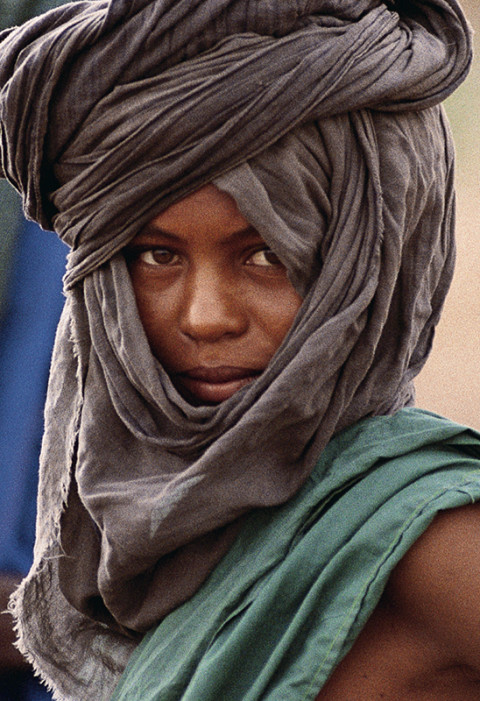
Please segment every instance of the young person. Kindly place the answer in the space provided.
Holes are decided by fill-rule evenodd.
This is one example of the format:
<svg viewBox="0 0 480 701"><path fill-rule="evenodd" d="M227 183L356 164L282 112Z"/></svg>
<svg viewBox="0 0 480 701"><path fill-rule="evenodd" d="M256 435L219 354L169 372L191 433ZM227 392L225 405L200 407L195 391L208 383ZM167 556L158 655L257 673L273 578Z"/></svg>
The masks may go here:
<svg viewBox="0 0 480 701"><path fill-rule="evenodd" d="M72 3L2 37L2 165L5 176L23 193L27 213L72 246L65 283L67 301L58 333L47 402L35 563L14 600L21 647L60 698L169 699L432 699L478 699L480 672L477 578L480 441L475 432L413 407L413 379L425 362L453 269L453 148L440 102L463 79L470 62L469 28L455 0L403 3L318 1L307 3L113 1Z"/></svg>

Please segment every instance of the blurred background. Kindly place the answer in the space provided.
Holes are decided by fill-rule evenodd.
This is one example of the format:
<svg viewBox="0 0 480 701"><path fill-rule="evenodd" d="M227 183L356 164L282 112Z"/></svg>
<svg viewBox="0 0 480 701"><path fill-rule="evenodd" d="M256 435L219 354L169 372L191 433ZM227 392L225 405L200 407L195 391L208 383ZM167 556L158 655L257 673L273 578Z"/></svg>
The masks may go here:
<svg viewBox="0 0 480 701"><path fill-rule="evenodd" d="M480 4L479 0L460 0L476 32L475 37L476 55L473 68L468 79L445 104L453 129L457 152L457 265L454 280L437 333L432 354L417 381L417 405L480 429Z"/></svg>
<svg viewBox="0 0 480 701"><path fill-rule="evenodd" d="M37 226L23 218L19 197L12 188L0 179L0 474L2 482L0 493L0 701L50 701L51 695L34 679L29 666L12 645L14 637L11 616L5 613L10 593L30 568L35 527L38 458L43 427L43 407L54 334L63 303L61 280L65 265L66 247L52 234L41 232ZM61 4L62 0L0 0L0 29L18 24L35 15Z"/></svg>

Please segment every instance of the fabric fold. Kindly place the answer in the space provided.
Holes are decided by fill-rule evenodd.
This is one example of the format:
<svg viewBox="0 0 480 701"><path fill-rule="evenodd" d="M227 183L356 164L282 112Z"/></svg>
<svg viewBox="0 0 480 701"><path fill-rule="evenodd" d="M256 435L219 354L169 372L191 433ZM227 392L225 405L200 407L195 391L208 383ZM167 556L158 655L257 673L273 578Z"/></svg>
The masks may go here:
<svg viewBox="0 0 480 701"><path fill-rule="evenodd" d="M200 591L147 635L132 657L112 700L173 701L181 700L278 701L313 701L331 672L349 650L381 596L391 571L439 511L471 503L480 498L480 436L426 412L407 408L393 417L367 419L333 438L302 490L286 505L269 510L259 510L247 518L236 543Z"/></svg>
<svg viewBox="0 0 480 701"><path fill-rule="evenodd" d="M74 250L67 279L69 286L117 252L154 213L253 155L259 153L299 123L361 108L389 110L421 109L443 100L464 78L471 61L470 31L455 1L438 0L434 3L411 2L408 15L397 14L376 0L353 4L314 2L292 4L228 2L189 3L116 0L112 2L73 2L4 35L0 83L3 87L2 114L3 130L2 166L5 174L23 194L27 213L47 227L54 228ZM41 46L40 59L28 60ZM140 83L142 88L141 110L137 99Z"/></svg>

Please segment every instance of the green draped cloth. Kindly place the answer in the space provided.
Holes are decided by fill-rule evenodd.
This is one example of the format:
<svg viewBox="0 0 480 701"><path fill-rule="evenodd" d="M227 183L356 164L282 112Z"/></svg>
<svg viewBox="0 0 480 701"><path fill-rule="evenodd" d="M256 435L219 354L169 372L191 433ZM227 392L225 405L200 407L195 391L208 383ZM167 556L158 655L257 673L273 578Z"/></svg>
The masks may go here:
<svg viewBox="0 0 480 701"><path fill-rule="evenodd" d="M148 633L134 654L112 698L116 701L280 701L312 701L340 660L347 653L378 602L391 571L440 510L468 504L480 499L480 434L424 411L404 408L396 416L368 418L335 437L325 449L313 473L295 497L283 506L255 511L247 517L237 541L196 595L168 616L157 628Z"/></svg>

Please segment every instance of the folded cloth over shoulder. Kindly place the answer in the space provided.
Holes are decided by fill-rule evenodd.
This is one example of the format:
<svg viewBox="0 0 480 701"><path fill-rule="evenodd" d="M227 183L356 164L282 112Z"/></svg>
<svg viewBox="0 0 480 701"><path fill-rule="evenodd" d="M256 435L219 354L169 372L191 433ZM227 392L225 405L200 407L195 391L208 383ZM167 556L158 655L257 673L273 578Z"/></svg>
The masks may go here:
<svg viewBox="0 0 480 701"><path fill-rule="evenodd" d="M27 215L55 231L71 248L65 284L67 301L57 337L46 409L46 431L43 445L35 564L15 600L22 645L39 669L65 697L74 698L84 680L109 685L123 667L139 636L194 594L232 544L244 513L283 504L302 487L332 436L366 416L392 414L413 401L412 380L426 360L453 269L453 148L440 102L463 80L471 61L469 26L455 0L397 2L321 0L300 1L194 0L93 0L69 3L0 36L1 172L22 194ZM243 213L280 257L304 302L293 327L263 375L219 406L194 407L181 397L150 350L140 322L122 250L149 219L207 181L232 195Z"/></svg>
<svg viewBox="0 0 480 701"><path fill-rule="evenodd" d="M236 701L314 701L332 671L349 650L381 597L390 572L439 511L480 501L480 435L434 415L414 409L404 409L392 417L376 417L364 420L333 438L303 488L284 506L254 512L248 517L234 546L199 592L149 633L135 651L111 701L180 701L216 701L221 698Z"/></svg>

